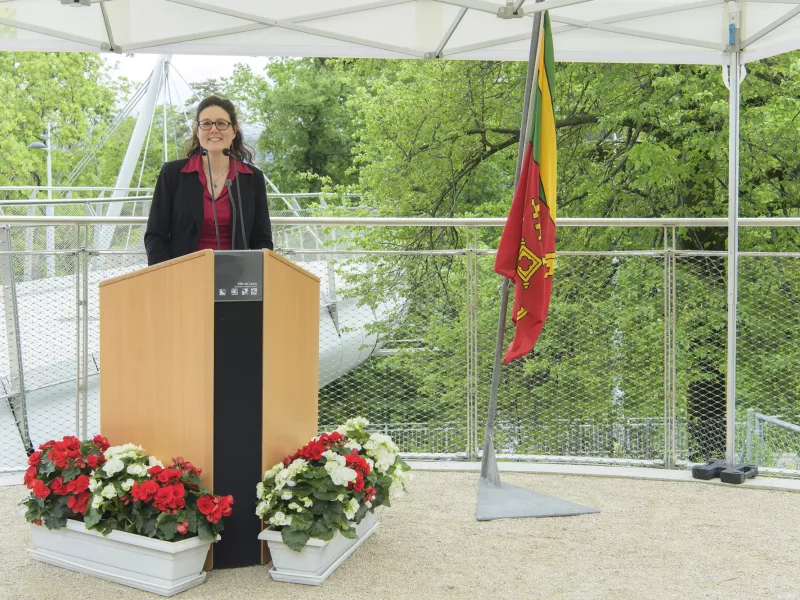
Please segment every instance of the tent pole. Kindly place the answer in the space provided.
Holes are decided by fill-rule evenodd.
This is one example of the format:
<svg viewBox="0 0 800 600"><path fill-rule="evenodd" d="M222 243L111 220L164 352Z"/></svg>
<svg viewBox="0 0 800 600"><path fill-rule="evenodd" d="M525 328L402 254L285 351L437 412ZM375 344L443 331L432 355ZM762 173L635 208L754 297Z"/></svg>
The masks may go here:
<svg viewBox="0 0 800 600"><path fill-rule="evenodd" d="M728 226L728 253L727 328L728 332L727 349L727 381L726 396L727 402L726 425L726 461L729 467L736 465L735 452L736 384L737 324L738 274L739 165L740 97L740 56L737 38L730 53L729 72L729 203ZM736 36L740 33L737 27Z"/></svg>

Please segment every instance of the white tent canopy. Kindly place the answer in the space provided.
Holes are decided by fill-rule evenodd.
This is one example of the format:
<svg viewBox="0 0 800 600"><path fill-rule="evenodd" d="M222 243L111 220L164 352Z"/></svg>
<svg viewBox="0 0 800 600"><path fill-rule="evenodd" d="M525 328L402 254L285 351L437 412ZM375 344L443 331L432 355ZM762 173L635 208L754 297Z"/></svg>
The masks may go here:
<svg viewBox="0 0 800 600"><path fill-rule="evenodd" d="M800 48L800 0L548 0L538 4L531 0L59 0L0 0L0 50L71 51L177 54L413 58L424 59L527 60L531 33L531 19L535 11L551 9L557 61L704 64L728 64L732 42L730 24L740 31L740 61L744 63Z"/></svg>

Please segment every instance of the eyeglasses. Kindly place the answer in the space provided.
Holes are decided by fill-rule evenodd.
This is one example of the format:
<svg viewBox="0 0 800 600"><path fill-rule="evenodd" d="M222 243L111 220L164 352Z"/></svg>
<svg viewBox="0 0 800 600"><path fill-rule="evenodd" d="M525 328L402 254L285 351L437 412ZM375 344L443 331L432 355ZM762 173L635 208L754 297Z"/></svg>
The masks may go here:
<svg viewBox="0 0 800 600"><path fill-rule="evenodd" d="M199 129L206 131L211 130L212 126L216 126L217 130L221 132L227 130L231 123L227 121L223 120L212 121L204 120L198 122Z"/></svg>

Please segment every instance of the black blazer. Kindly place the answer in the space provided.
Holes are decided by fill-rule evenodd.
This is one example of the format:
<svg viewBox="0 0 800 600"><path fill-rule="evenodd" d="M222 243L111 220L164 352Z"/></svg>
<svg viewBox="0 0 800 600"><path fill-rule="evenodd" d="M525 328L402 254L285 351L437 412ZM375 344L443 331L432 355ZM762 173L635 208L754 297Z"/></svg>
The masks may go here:
<svg viewBox="0 0 800 600"><path fill-rule="evenodd" d="M182 172L189 159L183 159L164 163L157 181L144 238L149 266L174 258L195 252L199 243L204 216L203 189L197 172ZM248 165L254 174L239 173L239 183L246 238L250 249L273 249L273 245L264 174L252 165ZM244 249L241 237L237 201L236 208L237 217L235 249ZM231 187L232 197L239 197L235 181Z"/></svg>

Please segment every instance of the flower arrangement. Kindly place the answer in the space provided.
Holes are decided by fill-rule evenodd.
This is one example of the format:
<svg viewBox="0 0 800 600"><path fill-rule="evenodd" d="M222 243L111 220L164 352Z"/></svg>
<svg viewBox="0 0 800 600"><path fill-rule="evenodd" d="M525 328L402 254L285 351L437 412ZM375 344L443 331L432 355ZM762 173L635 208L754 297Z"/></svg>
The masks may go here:
<svg viewBox="0 0 800 600"><path fill-rule="evenodd" d="M329 541L337 531L346 538L356 538L355 525L361 522L366 514L382 504L387 506L404 492L410 479L409 466L398 456L398 448L388 435L367 432L368 420L358 417L349 420L334 432L323 433L266 472L263 481L257 485L258 504L255 512L268 526L281 532L282 541L295 551L301 551L311 537Z"/></svg>
<svg viewBox="0 0 800 600"><path fill-rule="evenodd" d="M43 524L49 529L59 528L65 525L68 518L79 518L86 513L91 496L90 485L90 476L93 470L104 464L106 460L104 453L109 447L108 440L98 435L91 440L81 441L73 436L66 436L60 441L51 440L43 444L28 459L28 466L22 482L31 490L31 496L22 503L26 508L25 518L30 522L39 525Z"/></svg>
<svg viewBox="0 0 800 600"><path fill-rule="evenodd" d="M110 447L104 438L96 436L92 442L82 442L69 436L62 442L48 442L42 445L43 454L31 456L26 482L33 494L24 502L28 507L26 517L30 522L56 528L63 526L68 518L83 518L86 528L106 534L116 530L168 541L176 541L197 535L204 540L215 540L223 528L222 518L231 514L233 502L232 496L214 496L209 489L201 488L200 470L180 457L166 467L156 457L146 454L141 447L132 444ZM57 503L48 504L47 497L70 488L77 490L72 517ZM62 445L73 462L62 469ZM69 500L66 508L72 508ZM76 456L76 447L81 457Z"/></svg>

